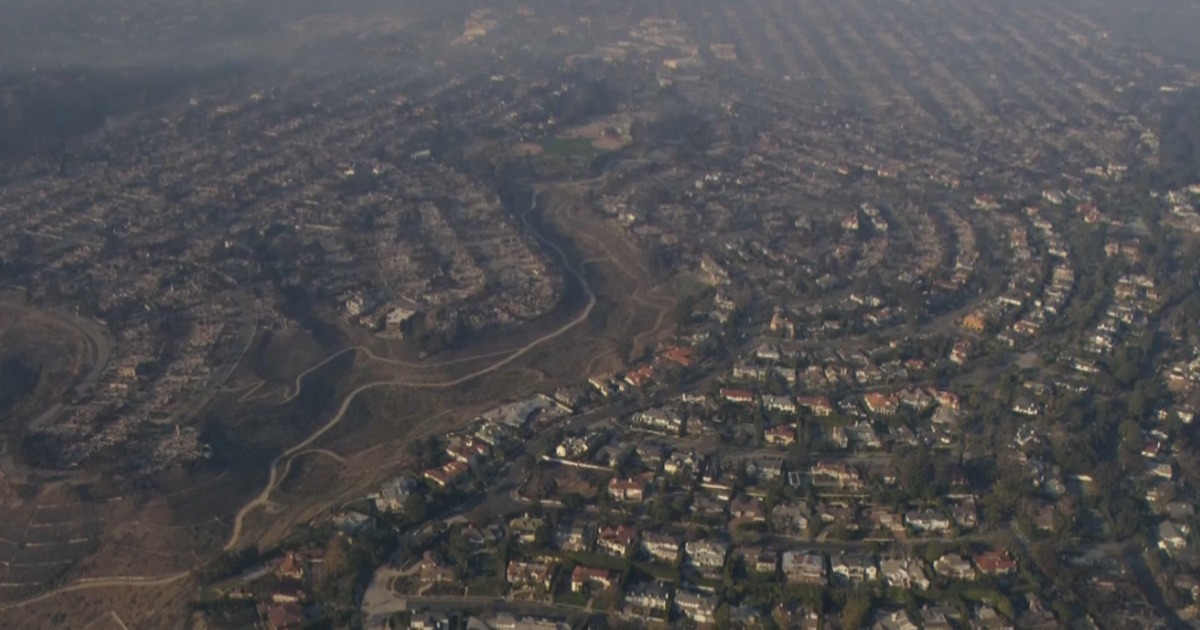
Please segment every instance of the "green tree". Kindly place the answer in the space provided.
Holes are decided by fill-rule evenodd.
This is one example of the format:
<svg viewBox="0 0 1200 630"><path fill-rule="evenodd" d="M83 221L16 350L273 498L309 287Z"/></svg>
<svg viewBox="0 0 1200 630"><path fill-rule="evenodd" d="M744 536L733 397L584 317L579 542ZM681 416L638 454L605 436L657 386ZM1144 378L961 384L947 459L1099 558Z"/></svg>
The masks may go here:
<svg viewBox="0 0 1200 630"><path fill-rule="evenodd" d="M730 627L730 610L728 602L723 602L717 609L715 612L715 626L717 630L728 630Z"/></svg>
<svg viewBox="0 0 1200 630"><path fill-rule="evenodd" d="M867 593L855 592L848 596L841 612L842 630L859 630L867 627L867 622L872 604L871 596Z"/></svg>
<svg viewBox="0 0 1200 630"><path fill-rule="evenodd" d="M926 547L924 557L927 563L931 565L933 564L944 555L945 551L942 543L935 541L929 543Z"/></svg>
<svg viewBox="0 0 1200 630"><path fill-rule="evenodd" d="M413 493L406 501L404 505L404 514L408 521L414 523L424 522L428 518L429 507L427 497L422 493Z"/></svg>
<svg viewBox="0 0 1200 630"><path fill-rule="evenodd" d="M585 506L585 501L583 497L577 493L567 493L561 496L561 501L566 509L572 512L577 512Z"/></svg>
<svg viewBox="0 0 1200 630"><path fill-rule="evenodd" d="M1137 422L1132 420L1126 420L1119 425L1119 434L1120 438L1118 456L1122 469L1128 471L1137 469L1141 464L1140 452L1143 446L1141 430Z"/></svg>

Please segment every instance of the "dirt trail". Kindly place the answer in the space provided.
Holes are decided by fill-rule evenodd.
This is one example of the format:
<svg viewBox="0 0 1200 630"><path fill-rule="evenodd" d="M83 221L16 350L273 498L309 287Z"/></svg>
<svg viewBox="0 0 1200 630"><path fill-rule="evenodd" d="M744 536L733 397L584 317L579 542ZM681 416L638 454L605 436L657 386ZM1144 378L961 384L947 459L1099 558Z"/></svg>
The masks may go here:
<svg viewBox="0 0 1200 630"><path fill-rule="evenodd" d="M526 215L536 207L541 189L534 193L529 207L521 216L523 223L535 236L558 254L565 269L579 281L587 296L587 304L578 315L559 328L534 340L510 353L504 358L486 367L456 379L442 382L428 382L401 380L385 380L364 384L353 390L343 400L336 414L324 425L311 434L303 441L284 452L271 462L268 483L261 493L240 509L235 517L232 531L224 549L228 551L237 548L241 542L246 515L269 503L270 494L275 490L282 478L279 467L280 462L290 463L291 458L308 447L338 425L345 416L355 399L364 392L383 387L404 387L434 389L444 389L454 387L498 370L510 364L541 344L561 336L587 320L596 304L596 298L582 271L572 263L566 253L557 245L532 228ZM337 353L307 370L297 377L296 390L288 400L300 394L303 378L334 358ZM368 349L353 346L345 351L364 351L373 356ZM469 358L458 362L473 360Z"/></svg>
<svg viewBox="0 0 1200 630"><path fill-rule="evenodd" d="M292 400L302 392L304 378L346 352L362 352L377 361L412 367L432 367L463 363L502 356L501 360L462 377L442 382L426 382L401 380L389 380L367 383L351 391L343 400L336 414L327 422L302 441L275 458L270 464L268 483L258 495L243 506L235 515L232 530L224 547L226 551L236 549L242 541L245 519L250 513L270 502L269 497L286 475L292 459L304 453L319 452L343 461L343 457L325 449L309 449L311 445L340 423L357 397L364 392L383 387L403 387L433 389L445 389L454 387L504 368L540 345L563 335L586 321L596 305L596 298L580 266L573 264L565 251L535 229L528 221L528 214L536 208L543 188L538 188L533 195L529 207L521 215L521 220L534 236L557 253L565 270L577 279L587 296L587 303L580 313L559 328L518 348L436 363L415 363L380 357L367 348L356 346L339 351L307 369L296 377L294 390L286 392L283 403ZM66 593L100 588L125 587L150 588L166 586L188 579L190 571L157 577L120 576L101 578L85 578L71 584L22 601L0 606L0 611L36 604ZM603 180L604 175L590 180L545 187L577 186ZM260 388L258 383L242 399ZM610 260L619 266L619 262L609 252ZM280 463L286 463L281 475Z"/></svg>
<svg viewBox="0 0 1200 630"><path fill-rule="evenodd" d="M658 296L647 294L646 289L649 282L649 271L636 258L615 256L605 242L582 230L573 234L593 243L605 253L607 259L598 259L611 263L636 283L637 287L631 296L632 301L637 304L657 311L658 315L654 325L650 329L643 331L634 337L631 345L636 353L643 338L650 335L660 334L663 330L663 323L666 316L677 304L677 300L670 296ZM573 207L566 210L566 218L570 223L586 228L586 223L573 215ZM626 266L625 261L631 262L640 273L635 273ZM632 248L632 244L626 243Z"/></svg>
<svg viewBox="0 0 1200 630"><path fill-rule="evenodd" d="M176 574L158 577L137 577L133 576L92 579L85 579L64 587L59 588L26 600L0 606L0 612L30 605L45 601L62 594L79 591L102 588L121 587L160 587L184 580L189 576L191 572L182 572Z"/></svg>

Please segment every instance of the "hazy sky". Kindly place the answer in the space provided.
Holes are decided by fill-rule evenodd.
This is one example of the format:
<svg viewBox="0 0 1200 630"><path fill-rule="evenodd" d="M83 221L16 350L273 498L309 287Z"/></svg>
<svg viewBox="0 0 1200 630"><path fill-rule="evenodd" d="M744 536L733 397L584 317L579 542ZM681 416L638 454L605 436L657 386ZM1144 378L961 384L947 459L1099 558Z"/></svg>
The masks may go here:
<svg viewBox="0 0 1200 630"><path fill-rule="evenodd" d="M517 0L441 0L434 2L411 0L0 0L0 70L22 70L30 67L79 64L117 66L184 63L200 64L231 59L283 58L302 47L368 26L398 20L403 22L464 14L473 9L490 6L513 7ZM1088 16L1120 36L1181 62L1200 59L1200 0L1043 0L1043 3L1059 3ZM581 13L622 5L621 0L608 3L562 0L561 7L578 6ZM677 11L702 5L695 0L678 0ZM1007 2L1011 0L952 0L956 2ZM934 3L948 0L923 0Z"/></svg>
<svg viewBox="0 0 1200 630"><path fill-rule="evenodd" d="M0 69L8 71L62 65L126 66L180 64L202 65L215 62L260 58L282 59L307 45L372 28L379 29L427 19L436 11L459 10L468 5L456 1L431 3L412 0L0 0Z"/></svg>

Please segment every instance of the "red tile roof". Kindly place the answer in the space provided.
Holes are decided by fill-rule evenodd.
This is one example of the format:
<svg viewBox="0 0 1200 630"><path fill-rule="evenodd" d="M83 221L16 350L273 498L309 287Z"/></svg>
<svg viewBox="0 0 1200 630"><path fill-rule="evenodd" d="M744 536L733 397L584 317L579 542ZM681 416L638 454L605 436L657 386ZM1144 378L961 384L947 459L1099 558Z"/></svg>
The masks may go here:
<svg viewBox="0 0 1200 630"><path fill-rule="evenodd" d="M674 362L685 367L689 366L694 362L692 349L688 348L672 347L663 352L663 357L667 360Z"/></svg>
<svg viewBox="0 0 1200 630"><path fill-rule="evenodd" d="M999 551L988 551L980 554L975 557L975 562L980 571L989 574L996 574L1011 573L1017 569L1017 563L1009 557L1006 553Z"/></svg>
<svg viewBox="0 0 1200 630"><path fill-rule="evenodd" d="M724 388L720 390L721 396L727 400L734 402L753 402L755 399L755 395L751 392L745 390Z"/></svg>

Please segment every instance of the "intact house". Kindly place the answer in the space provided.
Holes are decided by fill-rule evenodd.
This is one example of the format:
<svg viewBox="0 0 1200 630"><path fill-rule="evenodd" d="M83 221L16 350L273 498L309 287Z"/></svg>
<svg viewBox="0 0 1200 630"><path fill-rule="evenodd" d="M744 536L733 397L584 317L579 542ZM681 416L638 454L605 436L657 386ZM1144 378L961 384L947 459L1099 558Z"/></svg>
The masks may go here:
<svg viewBox="0 0 1200 630"><path fill-rule="evenodd" d="M762 381L766 379L770 371L768 368L752 365L754 364L740 364L733 367L732 372L732 379L740 381Z"/></svg>
<svg viewBox="0 0 1200 630"><path fill-rule="evenodd" d="M906 513L905 518L907 524L915 533L936 533L940 534L950 531L952 524L950 518L938 511L934 510L913 510Z"/></svg>
<svg viewBox="0 0 1200 630"><path fill-rule="evenodd" d="M572 572L571 581L571 592L579 593L583 592L585 587L604 590L611 588L617 582L617 574L607 569L587 567L578 564Z"/></svg>
<svg viewBox="0 0 1200 630"><path fill-rule="evenodd" d="M678 559L680 550L680 543L675 537L668 534L653 532L645 532L642 536L640 548L648 557L655 561L672 564Z"/></svg>
<svg viewBox="0 0 1200 630"><path fill-rule="evenodd" d="M878 579L878 569L874 557L868 554L856 553L845 553L832 557L830 561L832 575L836 584L844 586L856 586L868 581L872 581Z"/></svg>
<svg viewBox="0 0 1200 630"><path fill-rule="evenodd" d="M954 410L960 409L960 397L956 394L952 392L944 390L939 390L934 393L934 397L940 406Z"/></svg>
<svg viewBox="0 0 1200 630"><path fill-rule="evenodd" d="M686 565L703 573L715 573L720 571L724 566L729 549L729 545L723 542L709 540L689 541L685 546Z"/></svg>
<svg viewBox="0 0 1200 630"><path fill-rule="evenodd" d="M468 436L455 436L446 447L446 454L452 459L470 466L476 466L484 462L490 453L490 447L481 440Z"/></svg>
<svg viewBox="0 0 1200 630"><path fill-rule="evenodd" d="M645 492L645 483L636 479L624 479L614 478L610 480L607 490L610 496L619 501L628 502L639 502L643 500Z"/></svg>
<svg viewBox="0 0 1200 630"><path fill-rule="evenodd" d="M599 531L597 539L597 548L600 552L621 557L625 557L631 550L637 539L638 532L636 528L626 526L622 524L615 527L605 527Z"/></svg>
<svg viewBox="0 0 1200 630"><path fill-rule="evenodd" d="M450 630L451 626L449 617L444 613L426 612L424 613L417 613L412 615L408 626L410 630Z"/></svg>
<svg viewBox="0 0 1200 630"><path fill-rule="evenodd" d="M632 612L636 609L645 612L667 612L670 604L671 591L665 585L655 582L644 582L629 587L625 594L624 601L627 611Z"/></svg>
<svg viewBox="0 0 1200 630"><path fill-rule="evenodd" d="M937 574L949 579L956 580L964 580L973 581L976 577L976 573L969 559L963 557L956 553L947 553L933 563L933 567Z"/></svg>
<svg viewBox="0 0 1200 630"><path fill-rule="evenodd" d="M681 615L700 625L715 624L718 599L715 595L708 595L688 590L681 590L675 594L674 605Z"/></svg>
<svg viewBox="0 0 1200 630"><path fill-rule="evenodd" d="M974 558L975 563L979 571L984 574L994 576L1014 574L1018 569L1017 562L1010 557L1007 553L1000 551L988 551L976 555Z"/></svg>
<svg viewBox="0 0 1200 630"><path fill-rule="evenodd" d="M751 405L755 403L756 398L754 393L744 390L738 389L724 388L720 390L720 395L723 400L736 404Z"/></svg>
<svg viewBox="0 0 1200 630"><path fill-rule="evenodd" d="M797 409L796 403L792 398L785 396L764 395L762 399L762 405L766 410L791 414L796 413Z"/></svg>
<svg viewBox="0 0 1200 630"><path fill-rule="evenodd" d="M834 406L828 397L824 396L802 396L797 399L797 404L811 413L817 416L828 416L833 414L834 410Z"/></svg>
<svg viewBox="0 0 1200 630"><path fill-rule="evenodd" d="M880 573L887 586L891 588L899 588L907 590L915 588L921 590L929 589L930 582L922 565L919 561L911 557L885 559L880 561Z"/></svg>
<svg viewBox="0 0 1200 630"><path fill-rule="evenodd" d="M644 365L626 373L622 379L625 383L634 388L640 388L649 383L652 379L654 374L652 365Z"/></svg>
<svg viewBox="0 0 1200 630"><path fill-rule="evenodd" d="M1189 528L1185 525L1177 524L1171 521L1163 521L1158 528L1158 547L1170 555L1174 555L1187 549L1188 541L1187 537Z"/></svg>
<svg viewBox="0 0 1200 630"><path fill-rule="evenodd" d="M1027 398L1023 398L1016 401L1011 408L1013 412L1024 416L1035 417L1042 413L1042 406L1037 402Z"/></svg>
<svg viewBox="0 0 1200 630"><path fill-rule="evenodd" d="M878 393L869 393L863 396L863 401L865 406L870 413L878 415L894 415L898 409L898 400L895 396Z"/></svg>
<svg viewBox="0 0 1200 630"><path fill-rule="evenodd" d="M288 552L280 562L276 570L276 575L282 579L303 580L306 574L306 564L303 558L295 552Z"/></svg>
<svg viewBox="0 0 1200 630"><path fill-rule="evenodd" d="M656 408L637 412L631 417L631 425L636 428L663 434L676 436L682 435L684 428L684 418L678 413L669 409Z"/></svg>
<svg viewBox="0 0 1200 630"><path fill-rule="evenodd" d="M763 439L766 444L786 447L795 444L796 440L796 431L793 426L786 424L781 424L776 426L768 428L764 430Z"/></svg>
<svg viewBox="0 0 1200 630"><path fill-rule="evenodd" d="M470 469L468 465L460 461L454 460L447 463L440 467L426 470L423 474L425 478L440 488L444 489L455 486L465 478Z"/></svg>
<svg viewBox="0 0 1200 630"><path fill-rule="evenodd" d="M689 367L695 362L694 354L691 348L681 347L671 347L662 352L660 356L666 360L675 363L684 368Z"/></svg>
<svg viewBox="0 0 1200 630"><path fill-rule="evenodd" d="M561 621L546 618L524 617L518 617L509 613L502 612L495 614L491 621L485 622L477 617L468 617L463 614L466 630L570 630L570 625ZM428 630L448 630L452 627L448 623L441 628Z"/></svg>
<svg viewBox="0 0 1200 630"><path fill-rule="evenodd" d="M779 347L772 344L763 343L755 351L755 357L759 359L759 360L771 362L780 360L782 356Z"/></svg>

